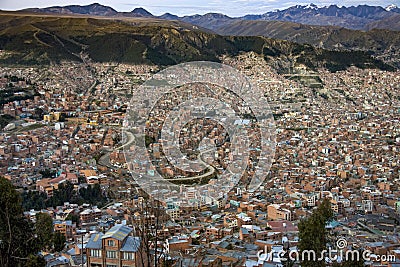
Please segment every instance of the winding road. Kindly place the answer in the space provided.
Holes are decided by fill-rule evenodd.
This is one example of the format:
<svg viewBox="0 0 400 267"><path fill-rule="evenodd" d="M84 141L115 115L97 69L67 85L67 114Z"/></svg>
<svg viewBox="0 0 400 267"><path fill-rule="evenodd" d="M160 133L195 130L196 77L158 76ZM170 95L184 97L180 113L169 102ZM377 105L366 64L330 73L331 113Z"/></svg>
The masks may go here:
<svg viewBox="0 0 400 267"><path fill-rule="evenodd" d="M131 145L135 140L135 136L131 132L125 131L124 133L126 134L127 138L127 142L116 148L112 150L108 149L102 151L105 151L105 154L100 157L97 163L97 164L113 169L117 169L119 168L111 164L110 157L111 152L115 150L120 150L127 146Z"/></svg>
<svg viewBox="0 0 400 267"><path fill-rule="evenodd" d="M215 149L213 148L200 152L197 157L197 158L200 163L205 166L209 170L203 174L198 176L166 179L159 179L152 176L144 175L144 176L149 178L149 180L156 182L164 181L166 180L171 182L178 181L176 182L183 181L189 181L193 180L194 181L199 180L206 179L215 175L216 169L212 166L203 161L202 155L206 153L210 152ZM133 133L127 131L123 133L126 133L127 139L125 143L118 147L113 150L104 150L105 154L98 159L98 164L115 170L119 168L111 164L110 157L111 152L115 150L120 150L127 146L131 145L135 141L135 137Z"/></svg>

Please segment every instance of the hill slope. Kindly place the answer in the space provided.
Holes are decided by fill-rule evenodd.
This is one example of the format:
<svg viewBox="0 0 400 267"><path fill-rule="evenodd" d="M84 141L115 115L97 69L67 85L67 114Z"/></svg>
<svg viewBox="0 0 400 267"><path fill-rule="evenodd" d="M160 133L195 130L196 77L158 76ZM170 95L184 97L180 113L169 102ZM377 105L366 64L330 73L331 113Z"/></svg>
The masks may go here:
<svg viewBox="0 0 400 267"><path fill-rule="evenodd" d="M352 51L365 51L386 62L394 65L400 68L400 33L396 31L392 31L380 29L375 29L368 31L349 30L344 28L328 26L320 26L304 25L296 23L276 21L256 21L232 20L223 24L217 28L212 29L219 34L226 35L255 36L262 36L296 42L302 44L309 44L318 47L331 50Z"/></svg>
<svg viewBox="0 0 400 267"><path fill-rule="evenodd" d="M341 52L329 51L313 47L309 45L302 45L286 41L276 40L263 37L224 36L202 31L190 25L175 21L167 21L159 19L141 18L126 18L120 19L62 16L64 17L21 14L9 12L2 12L0 19L0 49L8 52L0 57L0 62L10 64L46 64L63 60L80 60L86 54L93 60L101 62L111 61L120 62L166 65L195 60L207 60L218 61L218 57L224 54L235 55L243 51L253 51L264 56L266 60L276 60L276 64L284 73L290 64L304 64L311 68L323 65L333 71L343 69L351 65L362 67L376 67L390 70L389 66L363 52Z"/></svg>
<svg viewBox="0 0 400 267"><path fill-rule="evenodd" d="M180 17L167 13L158 17L154 16L143 8L136 8L130 12L118 12L109 7L98 4L92 4L85 6L75 6L54 7L35 9L29 9L29 11L47 14L71 14L105 16L109 18L117 18L123 20L128 17L133 18L138 17L152 19L159 18L176 22L180 21L201 27L222 35L247 36L261 36L296 42L330 50L349 51L364 51L371 54L376 58L394 66L400 68L400 33L395 30L400 30L400 9L394 5L386 8L375 6L362 5L349 7L340 7L333 5L326 7L318 7L312 4L305 6L297 5L283 10L279 10L259 15L249 15L239 18L233 18L217 13L210 13L203 15L195 15ZM320 25L339 25L337 26L318 26ZM368 31L355 30L353 29L362 29ZM311 24L299 24L298 22Z"/></svg>

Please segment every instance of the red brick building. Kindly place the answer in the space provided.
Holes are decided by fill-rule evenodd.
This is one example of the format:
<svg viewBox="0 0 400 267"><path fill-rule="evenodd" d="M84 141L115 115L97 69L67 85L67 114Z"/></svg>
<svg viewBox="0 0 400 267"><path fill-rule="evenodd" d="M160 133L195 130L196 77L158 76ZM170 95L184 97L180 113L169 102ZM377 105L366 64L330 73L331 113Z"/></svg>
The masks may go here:
<svg viewBox="0 0 400 267"><path fill-rule="evenodd" d="M142 259L146 259L145 255L142 255L145 250L140 250L141 244L140 238L131 236L133 229L124 225L116 225L104 234L100 233L92 234L92 235L86 247L87 263L87 267L118 267L139 266L143 266L143 262Z"/></svg>

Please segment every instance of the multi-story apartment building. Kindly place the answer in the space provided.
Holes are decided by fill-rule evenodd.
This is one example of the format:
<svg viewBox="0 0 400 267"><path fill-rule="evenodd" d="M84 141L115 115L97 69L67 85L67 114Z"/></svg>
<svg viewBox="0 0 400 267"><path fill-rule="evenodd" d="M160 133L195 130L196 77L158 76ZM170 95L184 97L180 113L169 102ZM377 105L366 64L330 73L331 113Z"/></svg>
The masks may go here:
<svg viewBox="0 0 400 267"><path fill-rule="evenodd" d="M210 226L206 228L206 235L208 236L213 235L214 237L214 238L218 239L222 238L222 228L220 227Z"/></svg>
<svg viewBox="0 0 400 267"><path fill-rule="evenodd" d="M284 208L277 204L271 204L267 206L268 215L268 219L273 220L286 220L290 221L293 220L293 215L291 211L285 208Z"/></svg>
<svg viewBox="0 0 400 267"><path fill-rule="evenodd" d="M102 214L102 211L96 207L93 207L93 209L86 209L79 214L81 223L83 224L93 222L100 218Z"/></svg>
<svg viewBox="0 0 400 267"><path fill-rule="evenodd" d="M131 236L133 229L124 225L116 225L109 230L105 234L101 233L92 234L86 246L87 262L87 267L118 267L139 266L143 266L145 258L144 250L141 250L141 242L139 237Z"/></svg>
<svg viewBox="0 0 400 267"><path fill-rule="evenodd" d="M75 233L76 229L76 224L71 221L72 220L62 221L58 221L58 220L53 222L55 232L59 232L65 235L66 239L68 239L72 238Z"/></svg>
<svg viewBox="0 0 400 267"><path fill-rule="evenodd" d="M344 212L345 211L343 202L336 200L331 200L331 207L334 213L339 214L343 214Z"/></svg>

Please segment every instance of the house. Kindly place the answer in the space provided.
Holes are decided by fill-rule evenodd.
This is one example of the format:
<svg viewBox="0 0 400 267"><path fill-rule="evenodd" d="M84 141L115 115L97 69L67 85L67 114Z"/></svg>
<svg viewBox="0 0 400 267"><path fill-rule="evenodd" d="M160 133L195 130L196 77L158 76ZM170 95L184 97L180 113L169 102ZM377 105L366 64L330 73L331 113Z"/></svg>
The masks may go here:
<svg viewBox="0 0 400 267"><path fill-rule="evenodd" d="M141 247L141 242L139 237L131 236L133 229L124 225L116 225L108 230L105 234L101 233L92 234L86 246L87 262L87 267L117 267L140 266L144 266L146 257L143 255L145 251L140 249Z"/></svg>
<svg viewBox="0 0 400 267"><path fill-rule="evenodd" d="M292 213L289 209L284 208L277 204L271 204L267 206L268 214L268 219L275 220L289 220L289 221L293 220L293 216L294 217Z"/></svg>
<svg viewBox="0 0 400 267"><path fill-rule="evenodd" d="M166 240L166 251L169 253L173 251L177 251L186 252L190 247L191 241L191 237L189 236L182 235L180 236L174 236Z"/></svg>
<svg viewBox="0 0 400 267"><path fill-rule="evenodd" d="M79 214L80 218L80 220L82 224L89 223L93 222L100 218L102 214L102 211L95 206L91 209L86 209Z"/></svg>
<svg viewBox="0 0 400 267"><path fill-rule="evenodd" d="M58 220L53 222L54 226L54 230L55 232L59 232L62 234L68 239L72 238L75 233L76 229L76 225L74 222L73 224L71 220L62 221Z"/></svg>

